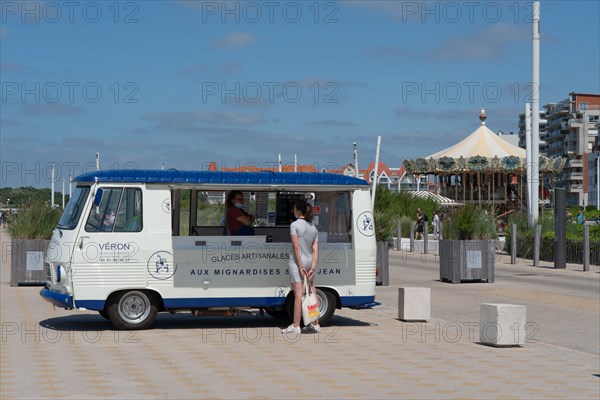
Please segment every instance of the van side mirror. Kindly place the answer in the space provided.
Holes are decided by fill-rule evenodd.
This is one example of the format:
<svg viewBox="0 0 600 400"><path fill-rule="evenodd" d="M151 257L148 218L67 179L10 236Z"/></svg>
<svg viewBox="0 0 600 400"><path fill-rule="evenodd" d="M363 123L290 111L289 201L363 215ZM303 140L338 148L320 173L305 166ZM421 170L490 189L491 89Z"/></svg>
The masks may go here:
<svg viewBox="0 0 600 400"><path fill-rule="evenodd" d="M93 203L94 203L95 206L99 206L101 203L103 195L103 190L102 188L98 188L96 191Z"/></svg>

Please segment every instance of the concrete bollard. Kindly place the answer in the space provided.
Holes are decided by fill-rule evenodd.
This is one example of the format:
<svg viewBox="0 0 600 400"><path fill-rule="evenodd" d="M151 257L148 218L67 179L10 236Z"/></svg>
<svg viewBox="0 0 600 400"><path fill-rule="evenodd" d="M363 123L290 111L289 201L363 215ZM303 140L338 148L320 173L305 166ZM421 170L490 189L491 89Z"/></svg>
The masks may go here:
<svg viewBox="0 0 600 400"><path fill-rule="evenodd" d="M517 254L517 225L513 223L511 226L511 247L510 251L511 257L511 264L516 264Z"/></svg>
<svg viewBox="0 0 600 400"><path fill-rule="evenodd" d="M401 251L401 222L399 219L397 222L397 236L396 249L397 251Z"/></svg>
<svg viewBox="0 0 600 400"><path fill-rule="evenodd" d="M422 287L400 287L398 295L398 319L405 321L428 321L431 316L430 310L431 298L431 289Z"/></svg>
<svg viewBox="0 0 600 400"><path fill-rule="evenodd" d="M589 227L588 225L584 225L583 238L583 271L590 271L590 248L589 231Z"/></svg>
<svg viewBox="0 0 600 400"><path fill-rule="evenodd" d="M428 222L426 221L424 221L423 232L423 252L424 254L428 254Z"/></svg>
<svg viewBox="0 0 600 400"><path fill-rule="evenodd" d="M483 303L480 307L480 342L483 344L499 347L521 346L524 344L526 335L526 306L510 304L499 304Z"/></svg>

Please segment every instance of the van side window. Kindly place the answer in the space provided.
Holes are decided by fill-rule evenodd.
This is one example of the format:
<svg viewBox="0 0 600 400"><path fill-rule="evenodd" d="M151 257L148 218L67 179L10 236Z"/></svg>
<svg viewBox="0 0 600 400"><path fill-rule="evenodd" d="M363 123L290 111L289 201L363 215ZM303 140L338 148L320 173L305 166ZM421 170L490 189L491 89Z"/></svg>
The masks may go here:
<svg viewBox="0 0 600 400"><path fill-rule="evenodd" d="M318 241L332 243L350 243L352 240L351 236L352 224L352 216L350 192L317 192L313 211L315 216L313 221L317 227L320 237Z"/></svg>
<svg viewBox="0 0 600 400"><path fill-rule="evenodd" d="M192 222L195 220L191 229L191 235L200 236L222 236L224 232L225 214L226 216L225 205L225 199L226 195L225 191L196 191L191 198L192 205L195 201L195 209L190 210Z"/></svg>
<svg viewBox="0 0 600 400"><path fill-rule="evenodd" d="M140 232L142 229L142 194L140 188L103 188L102 200L99 206L93 206L88 217L85 227L86 232Z"/></svg>
<svg viewBox="0 0 600 400"><path fill-rule="evenodd" d="M142 229L142 193L140 189L136 188L126 188L123 193L117 215L114 230L116 232L140 232Z"/></svg>

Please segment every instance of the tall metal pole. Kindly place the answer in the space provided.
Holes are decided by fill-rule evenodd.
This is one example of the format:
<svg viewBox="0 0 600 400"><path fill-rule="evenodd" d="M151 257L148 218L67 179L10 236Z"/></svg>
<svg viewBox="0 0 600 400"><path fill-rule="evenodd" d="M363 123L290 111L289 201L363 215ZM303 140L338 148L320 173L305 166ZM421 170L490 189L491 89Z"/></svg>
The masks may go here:
<svg viewBox="0 0 600 400"><path fill-rule="evenodd" d="M54 208L54 200L55 182L55 166L53 163L51 173L51 208Z"/></svg>
<svg viewBox="0 0 600 400"><path fill-rule="evenodd" d="M72 196L72 173L69 173L69 200Z"/></svg>
<svg viewBox="0 0 600 400"><path fill-rule="evenodd" d="M297 156L298 155L294 154L294 172L298 172Z"/></svg>
<svg viewBox="0 0 600 400"><path fill-rule="evenodd" d="M282 172L282 167L281 154L278 154L278 171L281 172Z"/></svg>
<svg viewBox="0 0 600 400"><path fill-rule="evenodd" d="M539 113L540 91L540 1L533 1L533 7L532 30L532 120L532 163L533 165L531 206L533 223L537 223L539 212Z"/></svg>
<svg viewBox="0 0 600 400"><path fill-rule="evenodd" d="M532 162L532 145L531 112L530 103L525 103L525 124L526 146L526 157L527 179L527 205L528 224L530 227L534 224L533 220L532 209L532 189L533 191L532 182L532 178L534 170Z"/></svg>
<svg viewBox="0 0 600 400"><path fill-rule="evenodd" d="M357 144L355 141L353 144L354 166L355 170L355 177L359 177L358 155Z"/></svg>
<svg viewBox="0 0 600 400"><path fill-rule="evenodd" d="M596 159L597 169L596 173L597 175L596 190L597 188L596 198L597 210L600 210L600 152L599 152Z"/></svg>
<svg viewBox="0 0 600 400"><path fill-rule="evenodd" d="M376 190L378 178L378 166L380 150L381 138L381 136L378 136L377 139L376 152L375 165L372 189L372 209L374 209Z"/></svg>
<svg viewBox="0 0 600 400"><path fill-rule="evenodd" d="M96 170L99 171L100 169L100 154L98 153L96 153Z"/></svg>
<svg viewBox="0 0 600 400"><path fill-rule="evenodd" d="M62 207L64 210L65 206L65 180L63 177L62 182Z"/></svg>

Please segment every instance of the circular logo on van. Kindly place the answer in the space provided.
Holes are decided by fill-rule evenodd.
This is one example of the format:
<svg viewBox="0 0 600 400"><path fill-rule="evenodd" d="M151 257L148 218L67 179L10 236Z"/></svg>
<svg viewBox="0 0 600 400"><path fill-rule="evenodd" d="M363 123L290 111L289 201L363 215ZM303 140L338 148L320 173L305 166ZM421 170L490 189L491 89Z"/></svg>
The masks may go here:
<svg viewBox="0 0 600 400"><path fill-rule="evenodd" d="M170 199L164 199L161 205L162 210L166 213L171 213L171 203Z"/></svg>
<svg viewBox="0 0 600 400"><path fill-rule="evenodd" d="M369 210L360 214L357 218L356 222L356 226L359 232L365 236L369 237L375 235L374 224L374 220L373 215Z"/></svg>
<svg viewBox="0 0 600 400"><path fill-rule="evenodd" d="M168 279L174 275L176 269L173 260L172 253L165 251L158 251L153 254L149 259L147 263L147 269L151 276L155 278L160 280L164 280Z"/></svg>

